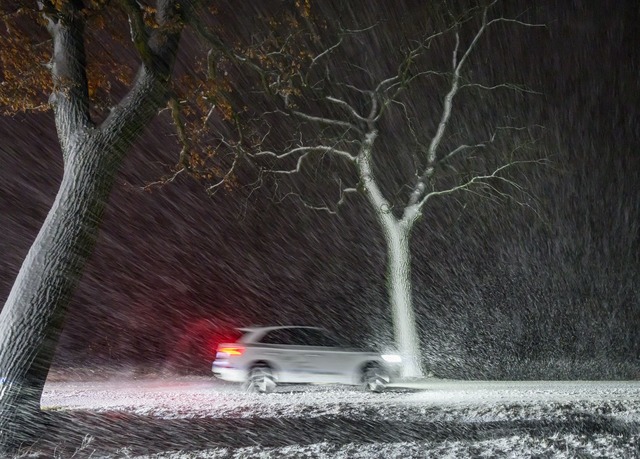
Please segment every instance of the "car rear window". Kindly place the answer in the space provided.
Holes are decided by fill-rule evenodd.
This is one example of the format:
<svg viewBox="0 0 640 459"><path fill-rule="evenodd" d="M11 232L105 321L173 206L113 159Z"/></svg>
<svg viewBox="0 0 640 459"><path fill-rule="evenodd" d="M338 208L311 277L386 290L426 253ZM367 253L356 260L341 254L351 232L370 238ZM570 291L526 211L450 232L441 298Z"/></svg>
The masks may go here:
<svg viewBox="0 0 640 459"><path fill-rule="evenodd" d="M265 344L274 344L291 345L296 344L295 336L290 329L275 329L277 330L272 330L266 333L259 341Z"/></svg>

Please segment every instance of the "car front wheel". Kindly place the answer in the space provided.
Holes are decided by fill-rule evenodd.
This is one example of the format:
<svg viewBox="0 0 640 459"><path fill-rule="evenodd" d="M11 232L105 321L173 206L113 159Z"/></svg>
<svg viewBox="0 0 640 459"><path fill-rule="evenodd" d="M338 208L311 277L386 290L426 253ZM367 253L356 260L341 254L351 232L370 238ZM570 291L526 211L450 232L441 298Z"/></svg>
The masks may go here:
<svg viewBox="0 0 640 459"><path fill-rule="evenodd" d="M385 390L390 380L389 374L384 369L377 365L372 365L365 368L362 378L363 387L366 391L373 392L381 392Z"/></svg>
<svg viewBox="0 0 640 459"><path fill-rule="evenodd" d="M270 393L276 388L276 382L272 370L266 365L258 365L251 368L245 387L248 392L263 393Z"/></svg>

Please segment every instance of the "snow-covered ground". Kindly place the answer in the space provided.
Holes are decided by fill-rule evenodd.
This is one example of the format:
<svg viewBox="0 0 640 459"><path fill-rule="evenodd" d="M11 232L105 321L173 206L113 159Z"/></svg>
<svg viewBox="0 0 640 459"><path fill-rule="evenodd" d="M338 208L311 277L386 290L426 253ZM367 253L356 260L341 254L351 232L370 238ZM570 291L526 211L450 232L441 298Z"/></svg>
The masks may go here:
<svg viewBox="0 0 640 459"><path fill-rule="evenodd" d="M368 394L356 388L320 386L286 386L269 395L247 394L234 385L217 383L208 378L174 378L142 380L118 380L95 382L48 382L42 402L44 408L72 414L77 411L102 414L105 423L113 422L133 428L125 438L133 439L130 446L124 440L118 448L104 449L98 434L87 433L84 444L77 446L76 457L226 458L337 457L349 458L500 457L640 457L640 382L482 382L429 380L393 387L385 394ZM154 419L154 426L138 434L141 419Z"/></svg>

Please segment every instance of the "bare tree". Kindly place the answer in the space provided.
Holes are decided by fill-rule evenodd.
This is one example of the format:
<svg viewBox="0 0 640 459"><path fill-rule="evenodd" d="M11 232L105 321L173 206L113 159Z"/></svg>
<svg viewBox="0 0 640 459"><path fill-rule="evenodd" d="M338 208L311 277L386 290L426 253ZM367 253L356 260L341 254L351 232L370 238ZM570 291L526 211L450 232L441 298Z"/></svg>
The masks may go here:
<svg viewBox="0 0 640 459"><path fill-rule="evenodd" d="M467 141L451 126L455 102L463 90L495 91L502 89L530 92L527 88L512 84L488 85L473 81L468 68L471 57L488 30L497 25L536 26L518 19L502 16L490 17L497 1L456 16L439 32L409 41L405 50L387 50L401 55L394 72L383 74L376 62L371 61L368 68L343 59L334 56L351 38L360 46L368 46L364 36L374 37L368 43L375 43L376 25L360 30L342 29L332 44L309 54L301 65L299 57L305 53L291 48L294 34L283 34L267 53L265 44L225 57L240 65L249 65L260 74L260 83L253 93L259 92L276 108L266 109L250 121L234 119L227 136L217 140L216 151L233 151L233 158L211 183L209 189L213 193L231 180L244 157L261 170L254 187L275 176L301 177L311 168L335 182L338 198L333 204L311 204L296 190L287 191L284 196L299 199L306 207L333 213L354 194L363 194L373 210L384 234L387 252L388 286L396 344L404 359L404 377L417 377L424 374L420 350L420 341L412 299L410 235L417 221L425 216L427 203L434 197L465 191L503 197L510 196L509 187L519 192L522 188L505 173L507 169L527 161L511 157L488 168L487 153L505 133L522 129L511 125L498 126L482 141ZM438 112L429 112L413 89L419 80L424 91L428 80L432 91L441 90L441 106ZM445 69L429 69L428 60L436 44L450 43ZM391 132L400 118L404 135L392 147L389 142L381 144L380 137ZM435 115L435 132L426 136L425 118ZM284 122L297 127L287 140L281 132ZM388 156L402 159L402 170L394 171ZM318 162L331 160L332 165L322 170ZM314 32L311 41L321 41ZM390 147L396 150L392 155L387 154ZM261 60L250 59L259 53ZM262 126L253 129L247 125Z"/></svg>

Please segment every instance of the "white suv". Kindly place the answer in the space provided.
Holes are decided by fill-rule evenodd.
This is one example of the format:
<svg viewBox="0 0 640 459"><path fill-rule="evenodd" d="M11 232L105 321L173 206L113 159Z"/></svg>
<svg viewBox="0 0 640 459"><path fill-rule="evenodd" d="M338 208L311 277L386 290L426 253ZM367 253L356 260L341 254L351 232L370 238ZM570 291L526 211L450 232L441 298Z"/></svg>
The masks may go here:
<svg viewBox="0 0 640 459"><path fill-rule="evenodd" d="M356 385L362 385L365 389L376 392L384 389L391 378L399 374L401 360L399 356L394 354L384 355L350 347L341 343L326 330L315 327L291 326L240 328L244 333L236 342L220 344L212 368L213 375L224 380L244 383L247 390L259 392L271 392L279 383L336 383Z"/></svg>

